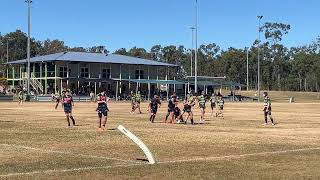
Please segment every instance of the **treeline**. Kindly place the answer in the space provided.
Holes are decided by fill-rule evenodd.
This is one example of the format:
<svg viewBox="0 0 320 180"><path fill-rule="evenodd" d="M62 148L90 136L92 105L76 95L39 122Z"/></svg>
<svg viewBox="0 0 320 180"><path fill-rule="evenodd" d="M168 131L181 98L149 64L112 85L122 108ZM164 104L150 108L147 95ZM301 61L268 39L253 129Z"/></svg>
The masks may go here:
<svg viewBox="0 0 320 180"><path fill-rule="evenodd" d="M198 48L198 75L203 76L226 76L228 80L246 85L247 83L247 54L248 52L249 76L249 89L257 89L257 69L258 49L260 49L261 88L266 90L299 91L319 91L320 75L320 40L319 38L307 45L296 47L286 47L280 43L284 37L291 29L290 25L279 23L265 23L260 30L263 37L260 42L256 40L251 47L241 48L230 48L226 50L221 50L217 44L213 43L200 45ZM162 61L179 65L181 67L178 72L178 76L182 77L190 75L191 54L194 58L194 51L181 45L179 46L172 45L168 46L155 45L149 50L142 48L134 47L130 49L121 48L112 53L150 59L157 61ZM96 46L87 48L81 47L69 47L60 40L50 40L40 41L33 39L31 41L31 56L44 55L58 52L67 51L87 52L110 53L105 46ZM19 30L0 36L0 58L2 62L6 62L6 50L7 40L9 40L9 60L26 59L27 39L26 34ZM4 76L4 66L1 66L1 71Z"/></svg>

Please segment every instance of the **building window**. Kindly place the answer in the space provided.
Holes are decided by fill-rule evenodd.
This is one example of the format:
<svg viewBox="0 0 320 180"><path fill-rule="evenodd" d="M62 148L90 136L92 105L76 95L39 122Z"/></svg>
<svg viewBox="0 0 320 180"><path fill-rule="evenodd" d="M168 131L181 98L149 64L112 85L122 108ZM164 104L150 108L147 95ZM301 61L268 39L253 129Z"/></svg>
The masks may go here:
<svg viewBox="0 0 320 180"><path fill-rule="evenodd" d="M81 69L80 76L83 78L88 78L89 76L89 69L86 67L82 67Z"/></svg>
<svg viewBox="0 0 320 180"><path fill-rule="evenodd" d="M67 77L67 73L68 73L67 67L60 67L60 77L65 78Z"/></svg>
<svg viewBox="0 0 320 180"><path fill-rule="evenodd" d="M105 79L110 78L111 72L111 70L109 69L102 69L102 78Z"/></svg>
<svg viewBox="0 0 320 180"><path fill-rule="evenodd" d="M142 70L136 70L135 73L135 79L139 79L140 76L140 79L144 79L144 71Z"/></svg>

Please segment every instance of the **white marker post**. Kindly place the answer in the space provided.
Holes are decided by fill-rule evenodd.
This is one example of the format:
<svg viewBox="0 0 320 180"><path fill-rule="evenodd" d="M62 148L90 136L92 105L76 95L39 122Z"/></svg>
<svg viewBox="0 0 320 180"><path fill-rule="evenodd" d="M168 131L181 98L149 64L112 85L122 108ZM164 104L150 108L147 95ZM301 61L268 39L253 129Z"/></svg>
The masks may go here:
<svg viewBox="0 0 320 180"><path fill-rule="evenodd" d="M149 162L149 164L155 164L156 162L154 157L148 147L136 136L131 132L124 127L125 126L119 125L118 128L118 130L128 137L130 139L140 147L143 151L147 158Z"/></svg>

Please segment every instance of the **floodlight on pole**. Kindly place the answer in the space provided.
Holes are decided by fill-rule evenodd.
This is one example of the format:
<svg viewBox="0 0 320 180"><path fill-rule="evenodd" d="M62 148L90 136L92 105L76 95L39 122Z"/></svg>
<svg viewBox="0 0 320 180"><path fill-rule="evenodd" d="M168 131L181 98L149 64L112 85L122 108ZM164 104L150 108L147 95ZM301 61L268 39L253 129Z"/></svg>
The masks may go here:
<svg viewBox="0 0 320 180"><path fill-rule="evenodd" d="M197 93L197 61L198 57L197 56L198 40L198 2L199 1L195 0L195 93Z"/></svg>
<svg viewBox="0 0 320 180"><path fill-rule="evenodd" d="M259 36L258 41L258 64L257 62L258 66L258 102L260 102L260 48L261 34L260 36L261 30L261 19L264 17L262 16L257 16L257 17L259 21L259 25L258 32Z"/></svg>

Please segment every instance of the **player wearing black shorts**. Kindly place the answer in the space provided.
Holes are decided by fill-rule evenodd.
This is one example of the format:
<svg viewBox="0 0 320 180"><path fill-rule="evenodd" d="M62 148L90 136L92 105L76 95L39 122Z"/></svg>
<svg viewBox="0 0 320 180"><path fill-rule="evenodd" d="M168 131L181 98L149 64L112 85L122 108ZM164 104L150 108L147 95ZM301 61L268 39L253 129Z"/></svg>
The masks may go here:
<svg viewBox="0 0 320 180"><path fill-rule="evenodd" d="M98 125L99 130L105 130L105 128L107 120L107 114L109 110L107 104L107 98L104 91L102 91L97 97L97 104L98 106L96 110L97 110L98 114L99 122L99 127Z"/></svg>
<svg viewBox="0 0 320 180"><path fill-rule="evenodd" d="M179 123L183 123L184 121L183 116L182 116L180 108L177 106L176 106L174 110L174 119Z"/></svg>
<svg viewBox="0 0 320 180"><path fill-rule="evenodd" d="M183 114L186 113L188 113L188 117L186 119L185 123L187 123L187 122L190 117L191 124L194 124L193 115L192 108L195 104L193 95L191 94L190 94L185 98L184 103L184 107L183 112L184 110Z"/></svg>
<svg viewBox="0 0 320 180"><path fill-rule="evenodd" d="M216 110L216 102L217 100L215 92L214 94L213 92L211 98L210 96L211 110L212 110L211 117L213 115L214 111L215 108Z"/></svg>
<svg viewBox="0 0 320 180"><path fill-rule="evenodd" d="M174 110L176 106L177 100L177 98L176 93L173 93L173 94L168 101L168 112L167 112L165 120L162 122L166 123L169 116L171 117L170 123L174 123Z"/></svg>
<svg viewBox="0 0 320 180"><path fill-rule="evenodd" d="M63 98L63 101L62 102L64 110L68 124L68 127L72 127L70 126L70 122L69 117L72 121L74 127L75 125L75 121L72 115L72 106L74 106L74 104L72 96L71 97L70 92L71 91L67 90Z"/></svg>
<svg viewBox="0 0 320 180"><path fill-rule="evenodd" d="M200 124L204 123L205 109L206 106L205 105L206 102L204 94L205 94L203 90L200 96L198 96L198 100L200 111L201 111Z"/></svg>
<svg viewBox="0 0 320 180"><path fill-rule="evenodd" d="M271 112L271 101L270 97L269 97L267 92L265 92L263 93L264 99L264 110L263 108L264 113L264 117L265 121L264 125L267 125L268 122L267 121L268 118L267 117L268 115L270 119L273 126L275 125L274 122Z"/></svg>
<svg viewBox="0 0 320 180"><path fill-rule="evenodd" d="M220 94L220 91L217 96L217 108L216 117L220 117L224 118L223 117L224 103L223 96L224 95Z"/></svg>
<svg viewBox="0 0 320 180"><path fill-rule="evenodd" d="M138 109L140 114L142 114L140 104L141 104L141 100L142 100L140 91L138 91L135 97L136 103L136 109Z"/></svg>
<svg viewBox="0 0 320 180"><path fill-rule="evenodd" d="M130 94L131 104L131 112L129 113L134 113L136 108L136 97L134 93L133 92L132 90Z"/></svg>
<svg viewBox="0 0 320 180"><path fill-rule="evenodd" d="M154 95L154 98L152 99L151 100L148 107L148 110L151 114L149 119L153 124L158 108L160 108L161 104L161 103L157 95Z"/></svg>
<svg viewBox="0 0 320 180"><path fill-rule="evenodd" d="M20 105L24 104L23 103L24 96L23 98L24 95L24 91L22 90L21 89L18 95L19 95L19 100L18 104Z"/></svg>

